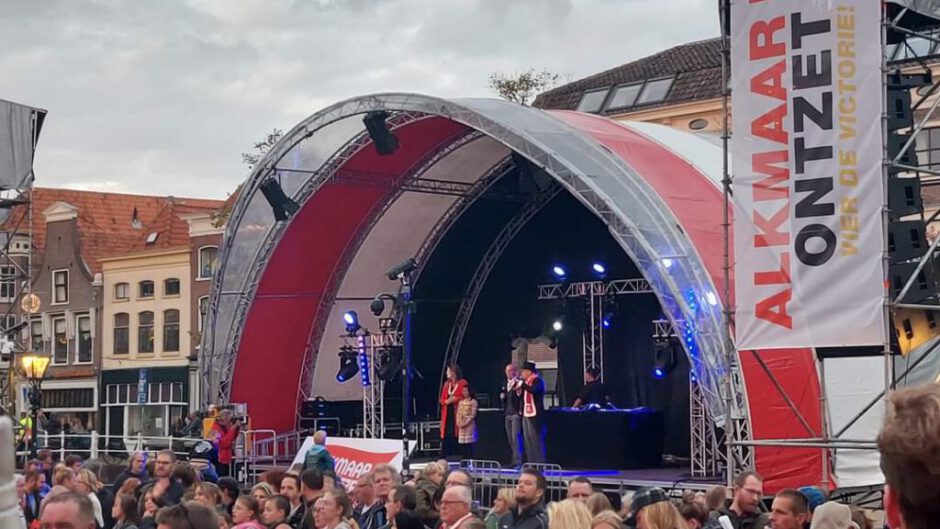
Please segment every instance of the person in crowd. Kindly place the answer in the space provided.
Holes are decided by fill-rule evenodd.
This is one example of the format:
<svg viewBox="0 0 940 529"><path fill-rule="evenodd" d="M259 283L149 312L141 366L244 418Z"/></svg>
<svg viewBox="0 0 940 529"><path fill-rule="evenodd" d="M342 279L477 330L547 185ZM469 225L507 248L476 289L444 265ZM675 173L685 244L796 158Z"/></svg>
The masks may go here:
<svg viewBox="0 0 940 529"><path fill-rule="evenodd" d="M335 462L332 456L326 447L327 438L327 434L324 430L319 430L313 434L313 445L307 452L304 457L303 470L314 469L319 470L322 474L335 473Z"/></svg>
<svg viewBox="0 0 940 529"><path fill-rule="evenodd" d="M467 381L463 379L462 371L455 363L446 367L446 379L443 385L440 399L441 411L441 455L446 459L457 455L458 443L457 412L458 403L463 397L462 387L467 386Z"/></svg>
<svg viewBox="0 0 940 529"><path fill-rule="evenodd" d="M538 375L535 364L529 360L522 364L521 373L523 381L522 388L523 409L522 414L522 422L526 461L533 463L545 463L545 439L544 406L543 398L545 391L545 385L543 379Z"/></svg>
<svg viewBox="0 0 940 529"><path fill-rule="evenodd" d="M590 529L592 520L592 517L584 502L568 499L557 502L551 503L548 508L549 529Z"/></svg>
<svg viewBox="0 0 940 529"><path fill-rule="evenodd" d="M587 503L588 498L593 494L593 485L590 480L584 477L578 476L569 481L568 485L566 498Z"/></svg>
<svg viewBox="0 0 940 529"><path fill-rule="evenodd" d="M818 507L828 501L828 494L819 487L815 486L804 486L796 489L805 496L808 502L809 516L806 522L807 526L811 522L813 513L816 509Z"/></svg>
<svg viewBox="0 0 940 529"><path fill-rule="evenodd" d="M361 529L378 529L385 524L384 511L384 502L377 497L374 481L375 477L372 472L367 472L359 477L356 484L356 489L357 511L355 518Z"/></svg>
<svg viewBox="0 0 940 529"><path fill-rule="evenodd" d="M137 502L135 498L131 495L118 495L115 499L111 514L115 522L114 529L139 529L140 519Z"/></svg>
<svg viewBox="0 0 940 529"><path fill-rule="evenodd" d="M145 491L141 498L142 505L141 512L141 520L140 529L152 529L156 528L156 520L157 512L166 505L163 498L155 497L152 489Z"/></svg>
<svg viewBox="0 0 940 529"><path fill-rule="evenodd" d="M159 529L220 529L220 520L213 510L196 502L186 502L186 503L168 507L160 511L156 519Z"/></svg>
<svg viewBox="0 0 940 529"><path fill-rule="evenodd" d="M287 521L290 510L290 503L288 499L281 495L272 495L267 498L262 514L262 521L266 524L269 529L291 529ZM315 503L309 506L308 511L308 518L313 516L315 508Z"/></svg>
<svg viewBox="0 0 940 529"><path fill-rule="evenodd" d="M759 512L759 503L763 494L763 478L754 471L746 471L737 475L733 482L733 499L730 506L717 509L715 517L723 515L728 516L734 529L762 529L766 525L767 517Z"/></svg>
<svg viewBox="0 0 940 529"><path fill-rule="evenodd" d="M805 495L798 490L792 489L783 489L776 494L772 504L770 517L771 527L774 529L802 529L809 520L810 516L810 510L809 501Z"/></svg>
<svg viewBox="0 0 940 529"><path fill-rule="evenodd" d="M234 524L233 529L265 529L260 520L260 515L258 503L251 495L242 495L237 498L232 513L232 519Z"/></svg>
<svg viewBox="0 0 940 529"><path fill-rule="evenodd" d="M276 494L271 485L265 482L260 482L253 486L250 491L251 495L258 501L260 510L264 513L264 504L267 498Z"/></svg>
<svg viewBox="0 0 940 529"><path fill-rule="evenodd" d="M815 509L811 529L858 529L852 518L851 508L846 505L834 502L827 502ZM898 529L907 529L902 526ZM896 527L891 524L890 527ZM775 525L773 529L777 529Z"/></svg>
<svg viewBox="0 0 940 529"><path fill-rule="evenodd" d="M165 505L174 505L181 502L185 490L181 484L173 477L173 471L176 465L176 458L175 454L172 450L166 449L159 452L155 458L154 480L149 484L144 486L144 490L152 490L154 498L160 498Z"/></svg>
<svg viewBox="0 0 940 529"><path fill-rule="evenodd" d="M63 467L55 471L53 478L53 487L60 486L72 491L74 488L75 473L71 468Z"/></svg>
<svg viewBox="0 0 940 529"><path fill-rule="evenodd" d="M335 489L325 493L317 502L315 508L315 525L316 529L351 529L349 525L345 520L351 514L351 506L350 501L345 492L340 489Z"/></svg>
<svg viewBox="0 0 940 529"><path fill-rule="evenodd" d="M662 501L650 505L644 508L642 514L637 517L637 529L687 529L687 524L679 512L677 507L671 502L667 501Z"/></svg>
<svg viewBox="0 0 940 529"><path fill-rule="evenodd" d="M235 501L240 495L240 484L234 478L228 477L220 478L217 484L221 492L222 502L225 511L231 516ZM277 484L278 490L280 485Z"/></svg>
<svg viewBox="0 0 940 529"><path fill-rule="evenodd" d="M47 448L42 448L37 453L37 458L42 464L42 468L40 472L44 473L48 484L52 482L52 473L55 465L53 455L51 450Z"/></svg>
<svg viewBox="0 0 940 529"><path fill-rule="evenodd" d="M51 489L47 482L52 480L47 480L45 469L45 464L41 459L36 459L31 461L27 464L24 476L31 471L36 471L40 479L39 480L39 493L41 497L45 497Z"/></svg>
<svg viewBox="0 0 940 529"><path fill-rule="evenodd" d="M492 506L484 521L488 529L499 529L499 520L508 513L516 508L515 493L514 489L510 487L500 488L493 502Z"/></svg>
<svg viewBox="0 0 940 529"><path fill-rule="evenodd" d="M710 488L706 493L706 509L710 512L715 512L724 507L727 500L727 488L721 485L717 485Z"/></svg>
<svg viewBox="0 0 940 529"><path fill-rule="evenodd" d="M222 503L222 493L220 488L216 484L206 482L198 484L193 500L215 510L224 510L224 507Z"/></svg>
<svg viewBox="0 0 940 529"><path fill-rule="evenodd" d="M621 504L620 508L618 512L621 518L625 520L630 515L634 493L633 491L627 491L621 498Z"/></svg>
<svg viewBox="0 0 940 529"><path fill-rule="evenodd" d="M881 457L881 466L886 482L884 496L885 516L888 526L894 529L925 529L937 526L940 516L940 384L928 384L892 392L889 398L889 405L882 430L878 437L878 447Z"/></svg>
<svg viewBox="0 0 940 529"><path fill-rule="evenodd" d="M22 500L22 506L27 526L31 526L34 520L38 520L40 516L40 506L43 498L40 492L39 480L40 472L36 469L27 471L24 478L24 496Z"/></svg>
<svg viewBox="0 0 940 529"><path fill-rule="evenodd" d="M213 446L217 455L218 467L216 468L217 474L221 477L232 476L232 471L231 466L233 455L233 448L242 425L240 420L234 420L234 415L231 409L224 409L217 416L213 425L209 432L207 439Z"/></svg>
<svg viewBox="0 0 940 529"><path fill-rule="evenodd" d="M278 492L282 481L287 472L280 470L270 470L262 473L258 482L265 482L271 485L276 494Z"/></svg>
<svg viewBox="0 0 940 529"><path fill-rule="evenodd" d="M625 529L621 516L613 511L604 511L594 516L592 520L591 529Z"/></svg>
<svg viewBox="0 0 940 529"><path fill-rule="evenodd" d="M395 467L387 464L379 464L373 469L374 485L376 497L384 503L388 498L391 493L394 486L400 484L400 475Z"/></svg>
<svg viewBox="0 0 940 529"><path fill-rule="evenodd" d="M587 500L585 504L591 514L592 517L597 514L606 510L612 510L611 502L605 494L600 492L594 492Z"/></svg>
<svg viewBox="0 0 940 529"><path fill-rule="evenodd" d="M184 463L178 462L175 466L172 473L172 477L183 487L184 491L194 491L195 486L199 480L195 471L188 463Z"/></svg>
<svg viewBox="0 0 940 529"><path fill-rule="evenodd" d="M720 524L717 519L713 519L709 517L708 512L704 507L693 499L693 502L682 502L678 507L680 514L686 522L688 529L720 529Z"/></svg>
<svg viewBox="0 0 940 529"><path fill-rule="evenodd" d="M416 497L415 492L410 486L404 485L397 485L392 491L385 503L386 518L387 522L382 529L391 529L394 522L394 516L399 512L403 510L416 510Z"/></svg>
<svg viewBox="0 0 940 529"><path fill-rule="evenodd" d="M415 510L420 517L423 523L429 527L434 527L439 519L439 513L434 509L433 498L436 491L440 488L443 481L444 470L437 462L431 462L422 470L415 486L416 499L417 505Z"/></svg>
<svg viewBox="0 0 940 529"><path fill-rule="evenodd" d="M472 501L472 492L470 488L462 485L456 485L445 489L441 501L440 509L441 529L466 529L465 522L470 518L474 516L471 511Z"/></svg>
<svg viewBox="0 0 940 529"><path fill-rule="evenodd" d="M461 387L462 397L457 406L457 418L458 440L461 455L463 459L473 459L474 447L478 439L476 423L476 419L479 405L469 385L465 385Z"/></svg>
<svg viewBox="0 0 940 529"><path fill-rule="evenodd" d="M71 454L65 457L64 463L66 467L70 469L77 474L81 470L83 461L82 457L76 454Z"/></svg>
<svg viewBox="0 0 940 529"><path fill-rule="evenodd" d="M522 466L523 450L523 444L521 416L522 408L522 391L521 387L522 381L518 373L518 369L515 363L508 363L505 368L506 381L501 390L500 397L505 417L505 429L509 446L512 453L512 467L517 468Z"/></svg>
<svg viewBox="0 0 940 529"><path fill-rule="evenodd" d="M99 528L104 528L104 521L101 502L97 496L97 492L99 488L99 483L94 473L87 469L83 469L78 472L74 487L75 492L86 496L91 502L93 506L95 519Z"/></svg>
<svg viewBox="0 0 940 529"><path fill-rule="evenodd" d="M398 513L397 513L393 520L393 525L394 529L426 529L433 526L427 526L422 522L420 517L417 512L404 510Z"/></svg>
<svg viewBox="0 0 940 529"><path fill-rule="evenodd" d="M214 455L214 447L210 442L203 440L196 443L191 447L189 455L189 463L200 481L207 482L216 483L219 479L215 466L212 462Z"/></svg>
<svg viewBox="0 0 940 529"><path fill-rule="evenodd" d="M309 468L301 473L301 495L306 509L306 513L300 527L302 529L313 529L314 519L314 507L317 500L324 494L324 480L322 472L315 468Z"/></svg>
<svg viewBox="0 0 940 529"><path fill-rule="evenodd" d="M93 474L97 483L97 488L95 494L101 506L104 525L105 529L112 529L114 522L111 513L114 503L115 497L111 488L104 486L101 479L103 467L102 463L97 460L86 460L83 465L83 469L91 471Z"/></svg>
<svg viewBox="0 0 940 529"><path fill-rule="evenodd" d="M462 529L486 529L486 525L484 521L474 515L465 521L462 526Z"/></svg>
<svg viewBox="0 0 940 529"><path fill-rule="evenodd" d="M663 502L669 502L669 498L663 489L654 487L644 487L637 490L634 494L630 503L631 507L625 519L627 526L643 528L645 523L645 514L648 507L655 504Z"/></svg>
<svg viewBox="0 0 940 529"><path fill-rule="evenodd" d="M585 372L584 377L586 384L582 391L574 401L573 407L578 408L585 406L599 406L606 407L610 402L610 392L608 386L601 381L600 373L600 369L594 366L590 366Z"/></svg>
<svg viewBox="0 0 940 529"><path fill-rule="evenodd" d="M473 483L473 478L468 472L462 469L454 469L446 474L445 481L445 489L455 485L460 485L468 487L472 489Z"/></svg>
<svg viewBox="0 0 940 529"><path fill-rule="evenodd" d="M15 485L17 498L17 506L15 514L16 520L15 524L16 529L27 529L27 524L24 509L26 492L25 481L25 476L16 472L13 476L13 484Z"/></svg>
<svg viewBox="0 0 940 529"><path fill-rule="evenodd" d="M521 472L517 482L515 496L517 507L502 518L499 524L500 529L548 529L548 516L543 503L547 484L543 475L535 469L524 468Z"/></svg>
<svg viewBox="0 0 940 529"><path fill-rule="evenodd" d="M40 523L42 527L56 529L61 528L84 529L95 529L96 525L93 505L86 496L72 492L67 492L48 497L42 510Z"/></svg>
<svg viewBox="0 0 940 529"><path fill-rule="evenodd" d="M859 529L873 529L873 524L872 520L868 517L863 509L855 507L853 506L851 516L853 521Z"/></svg>
<svg viewBox="0 0 940 529"><path fill-rule="evenodd" d="M112 485L112 490L120 491L125 481L130 478L136 478L139 483L145 483L149 481L150 477L147 473L146 467L147 463L147 456L146 452L139 451L134 453L129 460L127 468L122 471L115 479Z"/></svg>
<svg viewBox="0 0 940 529"><path fill-rule="evenodd" d="M281 482L279 493L288 499L291 505L291 509L288 518L288 524L297 529L300 527L306 512L301 492L301 479L295 474L287 474Z"/></svg>

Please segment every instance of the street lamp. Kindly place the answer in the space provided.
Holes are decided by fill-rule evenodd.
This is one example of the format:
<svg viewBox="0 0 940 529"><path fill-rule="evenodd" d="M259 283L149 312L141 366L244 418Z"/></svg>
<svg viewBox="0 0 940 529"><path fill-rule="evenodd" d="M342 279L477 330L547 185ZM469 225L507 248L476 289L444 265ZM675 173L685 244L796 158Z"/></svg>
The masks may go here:
<svg viewBox="0 0 940 529"><path fill-rule="evenodd" d="M30 455L30 459L36 459L38 450L38 417L41 406L41 385L51 358L43 354L32 353L21 356L21 364L24 376L29 386L29 401L31 413L31 432Z"/></svg>

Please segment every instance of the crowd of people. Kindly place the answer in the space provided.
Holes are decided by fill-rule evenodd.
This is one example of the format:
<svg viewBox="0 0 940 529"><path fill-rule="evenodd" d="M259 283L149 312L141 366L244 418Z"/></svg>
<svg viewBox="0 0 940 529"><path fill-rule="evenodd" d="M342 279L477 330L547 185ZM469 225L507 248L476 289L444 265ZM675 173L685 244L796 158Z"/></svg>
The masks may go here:
<svg viewBox="0 0 940 529"><path fill-rule="evenodd" d="M267 471L250 488L229 477L215 477L191 462L178 461L172 450L161 451L150 461L144 453L136 454L110 487L101 485L101 464L72 456L55 463L47 450L29 464L17 482L23 526L29 529L575 529L719 529L871 529L874 523L865 511L828 500L826 491L813 487L777 491L765 513L763 478L751 470L734 477L733 488L715 487L706 492L688 492L675 499L660 488L642 488L621 498L609 498L583 476L567 482L566 498L550 503L546 478L536 469L523 467L514 487L500 489L488 509L483 509L473 495L480 490L467 470L450 468L446 460L427 464L418 474L404 481L397 468L380 464L345 487L334 476L322 431L313 454L290 471ZM884 426L878 440L885 479L884 520L891 529L929 529L940 516L940 385L932 385L894 392Z"/></svg>

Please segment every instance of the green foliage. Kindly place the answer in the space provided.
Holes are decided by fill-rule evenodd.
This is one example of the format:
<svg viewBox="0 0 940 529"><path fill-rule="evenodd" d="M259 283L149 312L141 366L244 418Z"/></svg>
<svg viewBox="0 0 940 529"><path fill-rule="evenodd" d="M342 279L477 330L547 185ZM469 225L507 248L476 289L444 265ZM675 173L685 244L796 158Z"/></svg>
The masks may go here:
<svg viewBox="0 0 940 529"><path fill-rule="evenodd" d="M489 81L489 87L504 99L524 105L528 105L533 98L539 93L552 88L559 82L560 76L545 69L538 71L533 68L525 72L509 74L498 72L491 75Z"/></svg>

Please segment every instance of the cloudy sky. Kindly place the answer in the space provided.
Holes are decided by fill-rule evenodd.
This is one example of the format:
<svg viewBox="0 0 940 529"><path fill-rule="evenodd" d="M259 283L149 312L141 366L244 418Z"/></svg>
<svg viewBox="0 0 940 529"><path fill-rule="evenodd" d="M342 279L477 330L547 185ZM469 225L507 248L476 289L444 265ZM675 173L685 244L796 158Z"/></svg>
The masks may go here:
<svg viewBox="0 0 940 529"><path fill-rule="evenodd" d="M382 91L410 91L442 96L491 96L486 83L491 72L544 68L574 80L681 43L719 34L715 0L0 0L0 98L49 109L36 160L37 185L138 193L223 198L248 174L240 155L273 128L287 129L322 107L350 96Z"/></svg>

